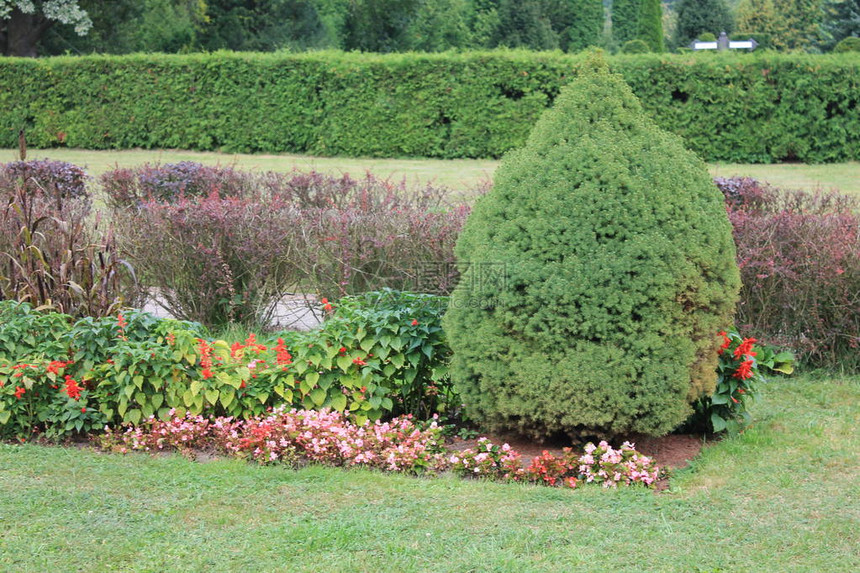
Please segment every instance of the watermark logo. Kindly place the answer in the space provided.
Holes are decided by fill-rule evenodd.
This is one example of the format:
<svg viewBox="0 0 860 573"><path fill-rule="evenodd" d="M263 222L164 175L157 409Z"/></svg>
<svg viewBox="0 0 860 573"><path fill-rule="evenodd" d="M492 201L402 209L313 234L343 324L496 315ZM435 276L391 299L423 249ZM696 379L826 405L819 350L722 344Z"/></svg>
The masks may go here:
<svg viewBox="0 0 860 573"><path fill-rule="evenodd" d="M412 290L419 292L443 295L450 294L456 286L467 292L470 296L458 300L455 304L465 304L482 308L491 308L496 306L498 294L506 289L508 278L507 264L502 262L459 262L443 261L439 262L423 262L416 266L413 275L415 281Z"/></svg>

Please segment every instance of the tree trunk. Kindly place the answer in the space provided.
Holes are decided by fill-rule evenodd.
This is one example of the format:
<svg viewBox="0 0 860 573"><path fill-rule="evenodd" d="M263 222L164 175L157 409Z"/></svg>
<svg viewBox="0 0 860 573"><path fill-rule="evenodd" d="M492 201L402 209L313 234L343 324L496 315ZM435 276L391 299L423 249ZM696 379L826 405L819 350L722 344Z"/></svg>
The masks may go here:
<svg viewBox="0 0 860 573"><path fill-rule="evenodd" d="M37 43L41 36L48 28L51 22L38 13L34 14L23 13L17 8L11 12L7 24L6 41L6 55L20 57L37 57Z"/></svg>

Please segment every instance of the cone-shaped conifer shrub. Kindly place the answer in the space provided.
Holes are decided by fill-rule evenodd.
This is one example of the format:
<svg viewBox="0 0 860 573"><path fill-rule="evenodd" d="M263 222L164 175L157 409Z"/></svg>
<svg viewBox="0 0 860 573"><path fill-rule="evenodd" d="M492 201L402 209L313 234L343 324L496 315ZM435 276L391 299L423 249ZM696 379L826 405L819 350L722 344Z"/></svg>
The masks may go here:
<svg viewBox="0 0 860 573"><path fill-rule="evenodd" d="M493 190L477 202L455 249L463 277L454 292L444 323L454 355L451 373L471 417L493 430L514 429L540 437L562 432L572 435L638 432L661 436L687 419L690 401L714 389L720 330L730 325L740 283L731 231L721 195L713 183L703 162L685 148L679 138L660 130L642 110L636 97L620 77L609 72L599 53L585 62L578 78L562 91L553 107L540 118L524 148L508 154L497 171Z"/></svg>

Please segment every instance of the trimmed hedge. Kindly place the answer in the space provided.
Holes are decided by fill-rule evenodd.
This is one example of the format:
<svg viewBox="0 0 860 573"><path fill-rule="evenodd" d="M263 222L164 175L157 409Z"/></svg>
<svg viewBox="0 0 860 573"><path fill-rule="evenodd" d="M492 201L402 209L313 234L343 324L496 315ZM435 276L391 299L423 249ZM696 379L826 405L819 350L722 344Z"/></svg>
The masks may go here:
<svg viewBox="0 0 860 573"><path fill-rule="evenodd" d="M0 147L15 147L19 128L25 127L33 147L67 146L96 149L177 148L239 152L297 152L323 155L459 157L498 157L508 150L523 145L534 122L582 63L582 56L556 52L498 51L464 53L387 55L328 52L293 54L214 53L210 54L62 57L39 59L0 59ZM689 147L709 161L751 162L860 160L860 59L856 54L822 55L759 53L749 54L626 55L610 59L613 70L622 74L659 126L685 138Z"/></svg>

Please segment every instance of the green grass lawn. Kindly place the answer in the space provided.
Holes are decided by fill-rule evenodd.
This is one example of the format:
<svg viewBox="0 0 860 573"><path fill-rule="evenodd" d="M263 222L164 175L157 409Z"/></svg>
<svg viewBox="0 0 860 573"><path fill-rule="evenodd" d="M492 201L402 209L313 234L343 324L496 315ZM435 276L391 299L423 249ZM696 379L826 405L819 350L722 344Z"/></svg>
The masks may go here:
<svg viewBox="0 0 860 573"><path fill-rule="evenodd" d="M860 571L860 434L860 379L832 375L806 376L767 383L764 398L753 411L757 423L740 436L707 446L692 467L673 476L671 491L658 494L640 488L609 491L589 487L575 491L444 478L428 479L314 467L295 472L281 467L261 467L234 460L192 462L178 456L114 455L73 448L0 445L0 570L7 571L553 571Z"/></svg>
<svg viewBox="0 0 860 573"><path fill-rule="evenodd" d="M432 182L458 190L470 190L491 179L498 162L491 160L382 159L342 158L327 158L296 155L251 155L208 153L174 150L95 151L70 149L57 149L43 150L31 149L27 157L60 159L86 167L91 175L98 175L116 166L129 167L148 162L162 162L195 161L211 165L234 165L242 169L267 171L314 170L335 174L348 173L354 176L362 176L368 170L376 175L419 184ZM752 176L780 187L799 189L837 189L860 197L860 162L820 165L788 164L766 165L713 164L709 167L714 176ZM3 149L0 153L0 163L17 159L17 150Z"/></svg>

